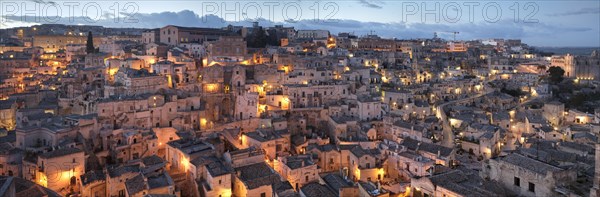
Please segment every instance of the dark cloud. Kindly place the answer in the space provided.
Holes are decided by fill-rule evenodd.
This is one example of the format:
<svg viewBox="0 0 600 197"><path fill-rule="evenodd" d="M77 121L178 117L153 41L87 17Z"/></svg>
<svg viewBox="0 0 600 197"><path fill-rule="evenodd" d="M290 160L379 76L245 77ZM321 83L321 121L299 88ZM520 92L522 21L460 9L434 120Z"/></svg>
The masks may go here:
<svg viewBox="0 0 600 197"><path fill-rule="evenodd" d="M382 8L382 4L386 4L384 2L377 0L359 0L359 3L364 6L367 7L371 8L380 9Z"/></svg>
<svg viewBox="0 0 600 197"><path fill-rule="evenodd" d="M573 16L589 14L600 14L600 7L596 7L598 8L583 8L579 10L575 11L564 12L562 13L548 14L548 16Z"/></svg>

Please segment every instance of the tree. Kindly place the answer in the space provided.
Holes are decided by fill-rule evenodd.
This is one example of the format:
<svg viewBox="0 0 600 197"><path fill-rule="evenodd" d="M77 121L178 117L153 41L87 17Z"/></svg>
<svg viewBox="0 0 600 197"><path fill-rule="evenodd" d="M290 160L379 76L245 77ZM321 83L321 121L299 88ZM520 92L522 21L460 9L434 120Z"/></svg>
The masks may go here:
<svg viewBox="0 0 600 197"><path fill-rule="evenodd" d="M269 29L271 30L267 30L268 36L267 34L266 40L267 38L267 44L273 46L280 46L280 40L279 35L278 35L276 30L274 29Z"/></svg>
<svg viewBox="0 0 600 197"><path fill-rule="evenodd" d="M547 72L548 72L550 77L550 81L554 82L555 83L559 83L563 80L563 76L565 72L563 69L557 66L553 66L549 68Z"/></svg>
<svg viewBox="0 0 600 197"><path fill-rule="evenodd" d="M501 87L501 92L504 93L505 93L514 97L519 97L525 95L526 95L526 93L519 89L508 89L503 87L502 89Z"/></svg>
<svg viewBox="0 0 600 197"><path fill-rule="evenodd" d="M86 50L87 54L95 53L96 51L96 50L93 43L93 36L91 31L89 31L88 34L86 46Z"/></svg>
<svg viewBox="0 0 600 197"><path fill-rule="evenodd" d="M267 42L267 36L265 32L262 27L257 27L252 33L248 40L247 45L248 47L255 48L263 48L266 46Z"/></svg>

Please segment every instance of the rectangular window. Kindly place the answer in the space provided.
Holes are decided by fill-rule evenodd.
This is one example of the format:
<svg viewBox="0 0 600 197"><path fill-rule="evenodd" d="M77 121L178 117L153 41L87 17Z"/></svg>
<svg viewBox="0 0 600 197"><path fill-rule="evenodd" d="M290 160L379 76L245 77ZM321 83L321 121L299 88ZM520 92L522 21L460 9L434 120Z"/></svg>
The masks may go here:
<svg viewBox="0 0 600 197"><path fill-rule="evenodd" d="M520 188L520 178L516 177L514 177L514 184L515 186L519 186Z"/></svg>
<svg viewBox="0 0 600 197"><path fill-rule="evenodd" d="M266 197L266 192L265 194L264 192L259 195L262 197Z"/></svg>
<svg viewBox="0 0 600 197"><path fill-rule="evenodd" d="M535 193L535 184L530 182L529 182L528 186L528 190L531 192Z"/></svg>

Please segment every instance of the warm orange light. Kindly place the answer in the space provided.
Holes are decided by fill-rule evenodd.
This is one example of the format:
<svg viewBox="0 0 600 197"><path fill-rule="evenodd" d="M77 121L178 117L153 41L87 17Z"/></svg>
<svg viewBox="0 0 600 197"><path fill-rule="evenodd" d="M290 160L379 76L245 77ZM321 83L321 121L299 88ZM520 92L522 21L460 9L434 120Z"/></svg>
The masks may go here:
<svg viewBox="0 0 600 197"><path fill-rule="evenodd" d="M266 112L267 110L267 106L265 105L259 104L259 109L260 113Z"/></svg>
<svg viewBox="0 0 600 197"><path fill-rule="evenodd" d="M387 78L388 77L382 76L382 81L386 83L389 81Z"/></svg>
<svg viewBox="0 0 600 197"><path fill-rule="evenodd" d="M230 197L232 196L232 192L231 189L223 189L220 195L222 197Z"/></svg>
<svg viewBox="0 0 600 197"><path fill-rule="evenodd" d="M290 73L289 72L289 70L288 66L283 66L283 69L286 74Z"/></svg>
<svg viewBox="0 0 600 197"><path fill-rule="evenodd" d="M38 184L42 186L47 187L47 178L45 174L43 173L39 173L39 175Z"/></svg>
<svg viewBox="0 0 600 197"><path fill-rule="evenodd" d="M109 69L108 70L109 77L110 76L112 77L118 72L119 68L111 68Z"/></svg>
<svg viewBox="0 0 600 197"><path fill-rule="evenodd" d="M184 171L186 171L187 172L189 168L189 161L186 157L182 157L181 162L180 162L184 169Z"/></svg>
<svg viewBox="0 0 600 197"><path fill-rule="evenodd" d="M207 124L207 119L203 118L201 118L200 121L201 127L205 127Z"/></svg>
<svg viewBox="0 0 600 197"><path fill-rule="evenodd" d="M408 185L405 189L405 192L398 195L400 197L406 197L410 196L410 188Z"/></svg>
<svg viewBox="0 0 600 197"><path fill-rule="evenodd" d="M61 173L61 180L59 181L66 180L70 180L72 176L73 177L74 176L74 172L70 170L66 170L62 172Z"/></svg>
<svg viewBox="0 0 600 197"><path fill-rule="evenodd" d="M209 92L215 92L217 89L218 85L216 84L208 84L204 87L206 87L206 91Z"/></svg>
<svg viewBox="0 0 600 197"><path fill-rule="evenodd" d="M167 82L169 87L172 88L173 88L173 86L172 81L173 83L171 75L167 75Z"/></svg>

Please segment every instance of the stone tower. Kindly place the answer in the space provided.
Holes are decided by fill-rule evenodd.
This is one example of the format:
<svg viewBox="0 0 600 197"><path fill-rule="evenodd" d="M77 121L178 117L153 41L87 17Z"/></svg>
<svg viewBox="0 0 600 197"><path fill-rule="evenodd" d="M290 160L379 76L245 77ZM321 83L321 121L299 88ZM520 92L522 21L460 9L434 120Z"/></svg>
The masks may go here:
<svg viewBox="0 0 600 197"><path fill-rule="evenodd" d="M93 36L91 31L89 31L87 36L86 49L87 54L91 54L96 52L96 51L95 47L94 49Z"/></svg>

